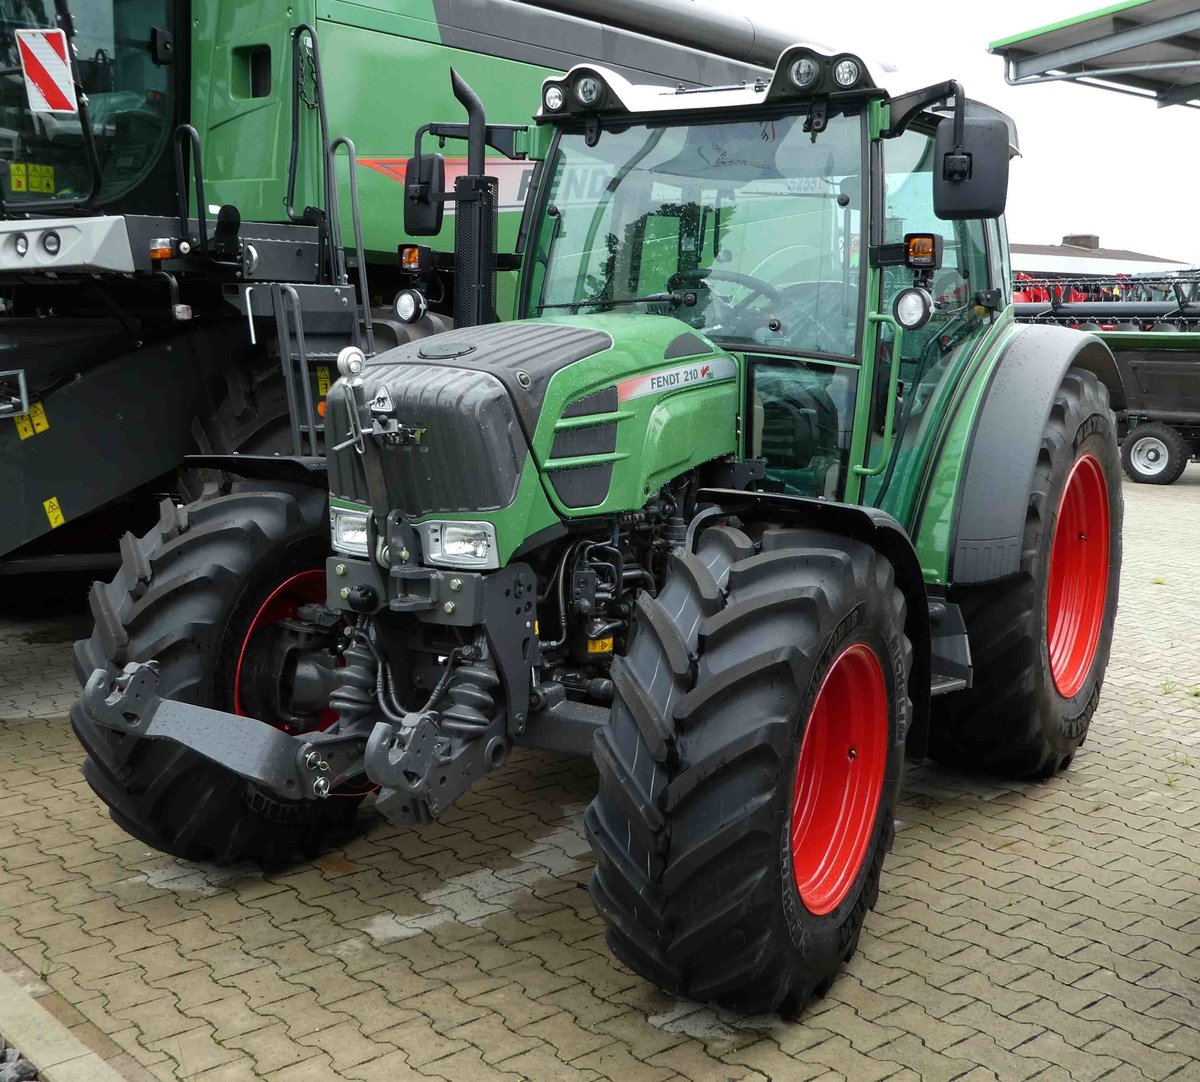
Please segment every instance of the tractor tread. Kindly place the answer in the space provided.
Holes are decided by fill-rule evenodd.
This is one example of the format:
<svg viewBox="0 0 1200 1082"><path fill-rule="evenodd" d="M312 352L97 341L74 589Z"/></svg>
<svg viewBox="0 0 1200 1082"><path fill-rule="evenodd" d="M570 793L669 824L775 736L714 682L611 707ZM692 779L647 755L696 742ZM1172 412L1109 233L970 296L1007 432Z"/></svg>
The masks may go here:
<svg viewBox="0 0 1200 1082"><path fill-rule="evenodd" d="M877 896L879 871L891 832L877 826L876 847L863 869L857 898L812 938L787 930L781 891L780 782L796 754L793 731L824 643L843 625L854 590L863 589L902 642L902 607L889 568L877 587L875 567L887 561L864 545L818 531L778 531L765 561L743 531L720 525L701 532L694 557L677 550L655 611L667 615L679 630L675 640L636 623L626 655L614 662L617 692L609 727L595 739L600 788L584 819L598 859L591 888L613 952L635 971L679 994L757 1010L800 1010L817 988L826 986L851 949L869 904ZM880 821L890 819L899 782L903 748L892 741ZM695 661L695 686L685 688L666 644L681 641ZM897 718L908 717L907 668L901 679L897 668ZM655 816L646 814L646 794L654 794ZM661 739L670 751L664 758L652 754ZM909 660L912 651L900 648L890 656ZM836 559L839 542L850 558Z"/></svg>
<svg viewBox="0 0 1200 1082"><path fill-rule="evenodd" d="M325 497L321 490L239 483L210 489L199 503L180 508L164 500L157 526L139 541L130 535L122 545L123 562L110 583L95 583L89 598L96 626L91 636L74 644L75 671L82 684L97 667L115 674L130 660L159 662L159 694L168 698L228 708L217 696L217 670L229 648L225 625L254 572L266 562L319 558L327 543ZM77 702L71 710L71 723L87 755L84 776L121 827L153 847L183 858L228 863L253 859L270 868L319 848L353 829L357 800L294 804L292 815L273 815L269 806L247 799L248 782L184 749L163 741L139 740L95 726Z"/></svg>

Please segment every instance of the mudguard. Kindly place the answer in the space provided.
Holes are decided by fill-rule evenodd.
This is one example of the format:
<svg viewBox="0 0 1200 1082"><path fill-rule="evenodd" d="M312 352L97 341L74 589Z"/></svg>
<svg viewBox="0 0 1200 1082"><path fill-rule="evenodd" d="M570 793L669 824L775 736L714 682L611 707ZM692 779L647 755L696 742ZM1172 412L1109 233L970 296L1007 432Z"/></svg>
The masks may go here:
<svg viewBox="0 0 1200 1082"><path fill-rule="evenodd" d="M949 567L949 582L955 586L998 580L1018 572L1032 476L1046 423L1056 394L1069 367L1092 371L1107 387L1114 410L1124 408L1124 392L1111 350L1098 337L1054 325L1025 325L1010 339L994 368L966 453L967 463L960 480Z"/></svg>
<svg viewBox="0 0 1200 1082"><path fill-rule="evenodd" d="M924 757L927 745L931 690L931 638L929 601L918 557L907 533L891 515L877 508L782 494L731 489L708 488L696 492L697 505L712 504L744 520L778 522L799 526L829 530L865 542L886 555L895 569L897 586L904 592L907 605L905 633L914 649L909 690L913 708L913 717L906 736L905 757L918 760Z"/></svg>
<svg viewBox="0 0 1200 1082"><path fill-rule="evenodd" d="M281 455L246 455L234 453L230 454L201 454L184 456L183 463L185 468L219 471L249 480L288 482L322 488L327 487L328 481L327 461L324 457Z"/></svg>

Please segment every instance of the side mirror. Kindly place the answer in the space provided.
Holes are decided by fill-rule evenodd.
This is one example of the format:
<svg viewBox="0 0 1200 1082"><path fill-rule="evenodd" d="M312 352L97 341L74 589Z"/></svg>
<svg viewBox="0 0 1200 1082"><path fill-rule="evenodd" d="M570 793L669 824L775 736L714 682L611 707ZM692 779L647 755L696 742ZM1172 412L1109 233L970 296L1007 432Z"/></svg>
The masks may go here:
<svg viewBox="0 0 1200 1082"><path fill-rule="evenodd" d="M1009 166L1009 134L1007 125L1002 119L966 116L963 121L962 147L955 147L953 119L948 117L937 126L935 137L935 158L933 166L933 200L936 217L943 220L955 220L999 217L1004 211L1007 197Z"/></svg>
<svg viewBox="0 0 1200 1082"><path fill-rule="evenodd" d="M404 229L409 236L434 236L441 231L445 205L439 197L445 192L445 164L443 154L433 153L410 158L406 164L404 190Z"/></svg>

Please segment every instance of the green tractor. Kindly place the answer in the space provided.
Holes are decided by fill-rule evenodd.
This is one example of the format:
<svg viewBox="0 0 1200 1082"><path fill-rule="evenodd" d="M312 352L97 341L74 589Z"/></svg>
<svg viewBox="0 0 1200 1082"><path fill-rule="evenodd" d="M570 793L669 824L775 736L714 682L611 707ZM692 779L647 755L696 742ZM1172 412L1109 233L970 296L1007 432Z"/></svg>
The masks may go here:
<svg viewBox="0 0 1200 1082"><path fill-rule="evenodd" d="M428 138L468 137L468 169L446 193L441 159L418 144L406 177L408 233L432 233L448 200L456 202L456 272L469 287L455 329L368 358L347 347L328 398L328 458L231 459L237 480L188 505L164 504L160 526L124 546L125 566L92 596L98 626L75 650L84 691L71 720L88 754L84 774L123 828L162 851L197 860L284 862L349 830L364 798L396 825L428 824L523 744L592 756L599 782L585 822L597 858L591 891L616 956L664 989L746 1010L796 1011L829 986L877 899L905 759L934 758L1005 775L1047 777L1066 766L1088 733L1108 660L1121 566L1121 470L1108 389L1120 387L1110 352L1093 336L1014 322L1003 215L1013 126L950 82L889 96L858 56L789 46L767 79L707 91L641 86L594 64L546 80L531 131L488 125L478 98L455 78L468 123L424 128ZM495 286L495 179L485 174L485 146L537 162L526 209L517 321L487 323Z"/></svg>

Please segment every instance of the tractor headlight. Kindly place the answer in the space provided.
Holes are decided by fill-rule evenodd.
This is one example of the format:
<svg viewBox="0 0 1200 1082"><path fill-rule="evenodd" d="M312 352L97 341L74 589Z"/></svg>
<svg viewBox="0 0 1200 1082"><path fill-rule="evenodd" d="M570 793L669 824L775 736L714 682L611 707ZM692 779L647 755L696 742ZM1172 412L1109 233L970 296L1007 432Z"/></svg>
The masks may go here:
<svg viewBox="0 0 1200 1082"><path fill-rule="evenodd" d="M598 78L588 75L582 77L575 82L574 91L576 97L580 104L586 107L596 104L601 96L602 84Z"/></svg>
<svg viewBox="0 0 1200 1082"><path fill-rule="evenodd" d="M934 307L932 297L928 291L920 287L911 287L900 292L895 299L893 307L893 315L897 322L906 330L920 329L929 321Z"/></svg>
<svg viewBox="0 0 1200 1082"><path fill-rule="evenodd" d="M430 521L414 526L421 538L426 561L432 564L452 567L494 569L500 567L494 526L488 522Z"/></svg>
<svg viewBox="0 0 1200 1082"><path fill-rule="evenodd" d="M800 90L807 89L816 82L820 74L820 67L812 57L802 57L791 64L789 71L789 77L794 86Z"/></svg>
<svg viewBox="0 0 1200 1082"><path fill-rule="evenodd" d="M427 303L422 293L416 289L406 289L399 292L394 299L394 310L398 319L407 324L415 323L425 316L428 309Z"/></svg>
<svg viewBox="0 0 1200 1082"><path fill-rule="evenodd" d="M565 103L565 96L562 87L557 85L551 85L546 90L544 94L544 104L547 111L556 112L562 109Z"/></svg>
<svg viewBox="0 0 1200 1082"><path fill-rule="evenodd" d="M366 557L369 555L368 536L368 511L330 505L331 540L333 549L347 555Z"/></svg>
<svg viewBox="0 0 1200 1082"><path fill-rule="evenodd" d="M862 73L862 69L858 61L847 57L838 61L834 68L834 78L838 85L847 89L852 87L860 80Z"/></svg>
<svg viewBox="0 0 1200 1082"><path fill-rule="evenodd" d="M23 258L28 254L29 243L27 235L23 233L17 233L14 238L14 249L17 256Z"/></svg>

